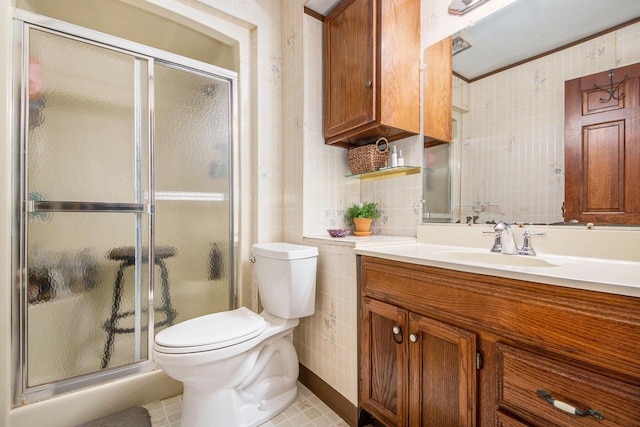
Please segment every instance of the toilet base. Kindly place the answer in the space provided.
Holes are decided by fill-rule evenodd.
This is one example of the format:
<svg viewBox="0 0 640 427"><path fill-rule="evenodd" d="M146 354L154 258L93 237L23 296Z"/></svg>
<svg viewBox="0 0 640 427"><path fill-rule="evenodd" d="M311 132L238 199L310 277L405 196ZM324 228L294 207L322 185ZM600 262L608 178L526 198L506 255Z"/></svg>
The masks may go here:
<svg viewBox="0 0 640 427"><path fill-rule="evenodd" d="M298 393L297 384L294 387L276 396L258 403L250 403L240 404L239 411L234 411L238 402L237 395L233 390L229 390L209 396L198 393L193 397L186 388L183 400L182 425L188 427L211 427L212 425L229 426L256 427L268 421L290 406L296 400Z"/></svg>
<svg viewBox="0 0 640 427"><path fill-rule="evenodd" d="M298 360L292 341L292 330L295 325L291 325L283 331L267 339L250 351L228 359L228 364L222 372L218 366L215 371L208 374L197 369L198 375L183 379L184 388L182 422L183 427L209 427L213 426L236 427L253 427L262 424L286 409L297 398ZM220 380L224 372L233 374L224 381L226 385L217 384L214 378Z"/></svg>
<svg viewBox="0 0 640 427"><path fill-rule="evenodd" d="M266 422L290 406L295 400L298 394L298 389L296 387L292 389L259 404L247 404L241 407L240 411L243 422L247 427L256 427Z"/></svg>

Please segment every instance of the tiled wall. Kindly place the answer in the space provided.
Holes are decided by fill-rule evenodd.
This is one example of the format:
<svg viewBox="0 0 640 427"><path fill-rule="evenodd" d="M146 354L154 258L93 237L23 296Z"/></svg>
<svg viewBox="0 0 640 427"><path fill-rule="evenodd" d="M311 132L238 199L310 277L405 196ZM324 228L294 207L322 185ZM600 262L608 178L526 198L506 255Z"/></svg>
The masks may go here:
<svg viewBox="0 0 640 427"><path fill-rule="evenodd" d="M176 2L201 10L203 14L212 15L244 27L251 28L251 64L242 64L252 67L249 73L240 73L239 80L246 82L250 79L251 96L239 99L241 111L248 103L256 118L249 129L240 129L244 132L251 132L252 145L248 156L240 156L240 167L243 171L249 169L253 171L251 191L251 196L241 208L245 210L250 209L253 219L251 233L255 242L266 242L282 240L283 222L283 172L282 161L284 148L282 110L283 106L282 93L282 38L281 29L282 17L280 0L247 0L237 1L215 0L177 0ZM172 5L177 11L181 9L176 5Z"/></svg>
<svg viewBox="0 0 640 427"><path fill-rule="evenodd" d="M356 257L350 244L345 246L308 241L307 244L317 245L319 249L316 300L316 313L312 316L303 319L293 336L300 362L320 377L355 405L357 404L357 291L356 268Z"/></svg>
<svg viewBox="0 0 640 427"><path fill-rule="evenodd" d="M285 53L283 63L284 135L285 155L283 159L284 169L284 240L319 247L315 315L303 319L293 335L300 362L353 403L357 404L357 338L355 257L350 247L322 244L322 241L302 241L302 235L324 235L327 228L344 228L344 207L360 200L360 181L345 177L349 174L344 149L324 145L322 125L322 22L301 13L300 7L305 1L283 5L283 49Z"/></svg>
<svg viewBox="0 0 640 427"><path fill-rule="evenodd" d="M346 159L346 149L324 145L323 126L323 64L322 22L304 14L304 118L303 122L304 132L304 190L302 195L303 209L303 235L326 235L326 229L335 228L345 228L344 215L347 206L360 201L360 181L346 176L350 174Z"/></svg>
<svg viewBox="0 0 640 427"><path fill-rule="evenodd" d="M470 99L469 112L463 115L461 216L480 214L479 221L508 219L513 222L553 223L563 220L561 208L564 197L564 81L637 62L640 55L640 24L636 24L584 43L491 76L470 84Z"/></svg>

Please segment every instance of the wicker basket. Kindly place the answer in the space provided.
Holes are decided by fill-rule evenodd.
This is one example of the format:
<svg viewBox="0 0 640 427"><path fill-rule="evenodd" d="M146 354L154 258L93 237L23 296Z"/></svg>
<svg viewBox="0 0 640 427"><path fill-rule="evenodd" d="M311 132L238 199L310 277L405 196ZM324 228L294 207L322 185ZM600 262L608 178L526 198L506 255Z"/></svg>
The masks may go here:
<svg viewBox="0 0 640 427"><path fill-rule="evenodd" d="M367 172L374 171L386 166L389 152L389 143L387 139L383 137L378 139L375 143L358 147L348 149L347 156L348 165L352 174L359 174ZM380 145L384 145L384 149L381 149Z"/></svg>

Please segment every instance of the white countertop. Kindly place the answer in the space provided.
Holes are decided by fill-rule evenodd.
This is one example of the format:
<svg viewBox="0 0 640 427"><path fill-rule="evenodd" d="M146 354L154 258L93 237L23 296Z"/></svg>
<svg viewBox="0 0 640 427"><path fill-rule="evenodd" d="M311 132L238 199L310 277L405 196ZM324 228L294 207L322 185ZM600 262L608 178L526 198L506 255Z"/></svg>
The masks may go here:
<svg viewBox="0 0 640 427"><path fill-rule="evenodd" d="M403 236L381 235L359 236L355 236L351 234L341 238L335 238L328 235L328 233L325 235L310 235L304 236L303 240L309 242L315 241L319 243L355 247L381 246L384 245L394 244L415 243L417 238L413 237Z"/></svg>
<svg viewBox="0 0 640 427"><path fill-rule="evenodd" d="M356 245L354 250L356 254L415 264L486 275L495 276L575 288L636 297L640 297L640 262L558 255L538 255L535 262L548 262L549 266L508 265L517 262L521 259L505 260L506 264L500 264L501 258L495 259L496 263L492 262L484 262L466 259L456 259L455 255L463 253L480 254L489 254L489 256L479 255L480 259L494 260L491 256L500 257L526 257L522 255L491 254L487 249L412 242L378 245Z"/></svg>

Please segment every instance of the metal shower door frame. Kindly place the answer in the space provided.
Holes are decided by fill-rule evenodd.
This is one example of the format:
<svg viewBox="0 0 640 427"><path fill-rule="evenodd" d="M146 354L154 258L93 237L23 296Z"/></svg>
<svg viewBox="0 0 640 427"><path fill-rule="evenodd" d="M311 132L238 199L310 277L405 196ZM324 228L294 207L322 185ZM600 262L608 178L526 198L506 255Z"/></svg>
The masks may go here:
<svg viewBox="0 0 640 427"><path fill-rule="evenodd" d="M26 346L27 306L26 241L27 233L26 218L29 212L127 212L136 214L136 253L140 254L140 247L145 244L141 241L142 215L148 214L149 259L153 259L155 228L154 220L155 200L154 167L154 131L155 127L154 94L154 65L156 60L163 64L186 71L228 81L230 85L230 133L229 192L230 204L229 227L230 238L229 259L230 265L235 266L235 237L237 233L233 211L237 209L234 191L235 173L233 154L237 143L236 120L237 73L228 70L178 55L46 17L17 9L14 16L14 71L12 103L10 109L14 124L12 130L12 151L14 174L13 193L14 207L13 211L12 268L14 279L12 286L12 362L13 404L18 406L127 376L149 372L157 368L151 357L154 335L154 310L145 310L142 299L136 300L135 311L147 311L149 329L147 347L149 352L146 360L112 369L94 372L33 387L27 387L27 350ZM78 202L54 201L28 201L26 167L26 114L28 106L28 65L29 57L28 31L33 28L136 57L136 70L140 71L139 60L148 61L148 111L142 111L138 90L135 99L136 113L136 203ZM148 120L148 203L142 203L141 172L141 147L143 143L140 128L141 120ZM235 307L236 291L236 276L234 267L229 271L229 308ZM153 307L153 294L154 272L153 263L148 263L149 284L147 307ZM138 262L136 266L136 286L140 285L139 280L142 263ZM139 320L135 328L139 334L141 327ZM139 355L139 343L135 353ZM136 85L143 80L136 80Z"/></svg>

